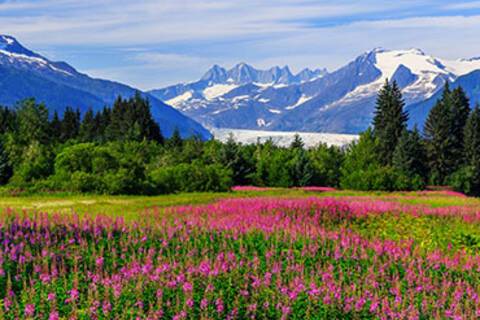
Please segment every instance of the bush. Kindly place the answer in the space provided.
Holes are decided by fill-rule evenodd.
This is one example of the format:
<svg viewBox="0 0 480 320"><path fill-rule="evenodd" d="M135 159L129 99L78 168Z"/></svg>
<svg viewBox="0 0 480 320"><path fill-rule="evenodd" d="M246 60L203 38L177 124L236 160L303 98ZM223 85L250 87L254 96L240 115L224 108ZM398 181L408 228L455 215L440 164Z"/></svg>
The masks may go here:
<svg viewBox="0 0 480 320"><path fill-rule="evenodd" d="M466 166L461 168L454 173L449 177L449 184L453 187L455 191L458 191L468 195L476 196L480 196L480 175L479 170L472 166Z"/></svg>
<svg viewBox="0 0 480 320"><path fill-rule="evenodd" d="M155 190L158 193L189 192L203 192L212 191L217 192L229 190L233 184L231 171L218 164L206 165L197 162L190 164L181 164L174 166L159 168L152 171L149 176Z"/></svg>

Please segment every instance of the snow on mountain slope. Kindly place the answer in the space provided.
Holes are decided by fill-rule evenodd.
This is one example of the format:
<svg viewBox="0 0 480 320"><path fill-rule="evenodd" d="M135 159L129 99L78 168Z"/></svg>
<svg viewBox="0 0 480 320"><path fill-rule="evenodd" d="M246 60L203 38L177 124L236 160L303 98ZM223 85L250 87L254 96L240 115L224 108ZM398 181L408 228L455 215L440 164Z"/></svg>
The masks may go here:
<svg viewBox="0 0 480 320"><path fill-rule="evenodd" d="M164 102L174 107L176 107L187 101L193 97L193 95L191 91L186 91L186 92L171 99Z"/></svg>
<svg viewBox="0 0 480 320"><path fill-rule="evenodd" d="M288 106L284 109L289 110L290 110L294 109L300 105L301 105L306 102L310 100L313 97L309 97L303 94L302 94L295 104L290 106Z"/></svg>
<svg viewBox="0 0 480 320"><path fill-rule="evenodd" d="M220 97L234 89L238 87L238 85L230 84L216 84L212 86L210 86L204 90L203 91L203 96L208 100L212 100L218 97Z"/></svg>
<svg viewBox="0 0 480 320"><path fill-rule="evenodd" d="M289 146L292 142L296 134L297 134L301 137L307 148L314 147L321 143L324 143L328 145L343 146L348 144L358 139L357 135L338 134L303 132L292 132L270 131L249 130L245 130L222 128L224 129L210 129L215 139L225 142L232 136L235 141L245 144L255 144L257 141L264 142L270 139L277 145L282 146Z"/></svg>
<svg viewBox="0 0 480 320"><path fill-rule="evenodd" d="M52 61L22 46L15 38L5 35L0 35L0 105L12 106L20 100L33 97L39 101L44 102L51 112L56 111L61 115L67 106L79 108L82 113L91 108L95 111L103 109L105 105L112 105L119 95L128 98L141 91L126 85L111 81L93 78L79 72L65 62L58 62ZM197 135L207 140L212 135L198 123L148 93L140 93L150 101L152 116L159 123L163 133L167 136L171 135L177 127L183 136Z"/></svg>
<svg viewBox="0 0 480 320"><path fill-rule="evenodd" d="M158 97L166 96L174 92L181 102L173 101L175 107L208 127L226 127L230 128L290 131L309 131L355 133L364 130L370 125L373 115L376 95L387 79L396 81L402 90L406 105L416 104L433 96L441 89L446 81L454 82L457 78L480 68L480 58L452 60L436 58L418 49L398 50L389 50L377 48L361 55L343 67L331 73L315 73L307 69L294 76L288 69L275 67L265 71L258 70L245 64L240 64L230 70L215 66L198 82L181 86L180 91L177 86L151 91ZM184 92L193 90L195 96L185 99Z"/></svg>

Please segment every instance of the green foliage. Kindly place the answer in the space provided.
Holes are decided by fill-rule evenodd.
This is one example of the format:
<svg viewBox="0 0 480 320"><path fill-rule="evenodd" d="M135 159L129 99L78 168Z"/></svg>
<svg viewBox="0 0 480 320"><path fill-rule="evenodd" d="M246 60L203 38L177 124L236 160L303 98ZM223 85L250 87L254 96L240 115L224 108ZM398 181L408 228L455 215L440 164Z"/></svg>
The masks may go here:
<svg viewBox="0 0 480 320"><path fill-rule="evenodd" d="M403 110L405 104L400 90L395 80L391 85L387 79L384 86L380 91L377 97L375 115L373 121L373 131L374 135L378 140L377 150L380 160L383 165L390 165L392 161L394 149L392 146L396 146L399 139L402 133L406 128L406 124L409 116Z"/></svg>
<svg viewBox="0 0 480 320"><path fill-rule="evenodd" d="M291 179L294 186L306 186L310 185L313 179L314 174L314 169L312 165L311 161L307 154L307 152L303 149L295 149L294 152L293 158L290 163L290 169Z"/></svg>
<svg viewBox="0 0 480 320"><path fill-rule="evenodd" d="M94 141L97 137L98 133L97 132L97 128L95 120L95 115L92 109L89 109L85 114L82 122L79 129L79 139L84 142L90 141Z"/></svg>
<svg viewBox="0 0 480 320"><path fill-rule="evenodd" d="M420 135L416 127L411 132L404 130L395 149L393 156L393 166L399 173L410 177L417 176L424 180L427 178L426 157L426 152Z"/></svg>
<svg viewBox="0 0 480 320"><path fill-rule="evenodd" d="M319 144L318 146L308 151L314 174L311 181L313 185L320 186L330 186L337 187L340 182L341 171L340 171L344 158L345 154L342 149L335 146L328 147L326 144Z"/></svg>
<svg viewBox="0 0 480 320"><path fill-rule="evenodd" d="M220 156L218 162L224 164L226 168L230 169L233 175L233 183L236 185L245 185L250 184L250 175L255 171L253 160L252 162L253 154L253 149L244 147L243 148L240 144L236 143L232 136L230 136L226 143L221 145L221 149L219 151Z"/></svg>
<svg viewBox="0 0 480 320"><path fill-rule="evenodd" d="M23 145L28 145L29 143L36 142L43 144L48 144L50 137L48 115L48 110L45 105L36 103L34 99L28 99L20 103L17 107L17 113L18 129L15 133L19 143Z"/></svg>
<svg viewBox="0 0 480 320"><path fill-rule="evenodd" d="M150 178L153 184L154 190L158 193L191 192L196 191L228 191L232 185L232 172L228 169L216 164L209 165L205 165L195 161L190 164L180 164L176 166L166 167L155 169L150 174Z"/></svg>
<svg viewBox="0 0 480 320"><path fill-rule="evenodd" d="M47 190L115 194L142 194L205 191L226 191L233 185L251 185L275 187L328 186L362 190L416 190L424 188L427 181L436 184L448 183L469 194L479 194L480 184L476 172L480 172L480 112L477 107L470 115L469 101L461 88L450 91L447 83L442 97L431 111L426 122L424 140L416 128L411 132L406 130L407 114L403 111L404 103L400 90L396 83L387 81L379 93L372 128L362 134L359 141L343 148L321 145L307 150L302 140L297 134L289 147L278 147L271 140L246 146L235 142L232 136L225 144L218 141L202 141L196 137L182 138L178 129L164 142L159 125L153 121L148 100L139 93L129 99L118 97L112 108L107 107L96 113L90 109L81 117L79 110L67 107L61 119L56 111L50 121L47 108L31 99L19 103L15 110L0 108L0 183L31 190Z"/></svg>
<svg viewBox="0 0 480 320"><path fill-rule="evenodd" d="M14 174L11 180L14 185L22 186L25 183L35 182L36 181L47 178L53 171L53 155L50 149L46 146L35 141L23 149L23 154L22 161L17 164L14 170Z"/></svg>
<svg viewBox="0 0 480 320"><path fill-rule="evenodd" d="M470 102L464 91L461 87L457 87L451 92L452 124L452 135L455 141L454 144L454 148L453 152L454 156L454 168L458 168L465 163L464 160L465 153L464 150L464 130L471 111L470 106Z"/></svg>
<svg viewBox="0 0 480 320"><path fill-rule="evenodd" d="M459 162L458 158L460 153L459 148L464 144L458 141L461 129L457 128L463 120L454 120L455 116L463 115L464 111L459 103L455 103L456 107L453 107L452 93L447 83L443 92L442 99L437 101L436 105L432 108L427 118L425 125L426 148L430 170L430 182L434 184L445 184L449 175L453 173L458 168Z"/></svg>
<svg viewBox="0 0 480 320"><path fill-rule="evenodd" d="M12 175L13 173L11 165L10 165L7 152L6 152L2 141L0 139L0 185L2 185L6 184Z"/></svg>
<svg viewBox="0 0 480 320"><path fill-rule="evenodd" d="M458 170L449 177L449 183L456 191L460 191L468 195L480 196L480 173L476 167L472 166L464 166Z"/></svg>
<svg viewBox="0 0 480 320"><path fill-rule="evenodd" d="M76 111L69 107L67 107L64 113L60 128L60 142L64 142L77 137L79 133L80 127L80 111L77 109Z"/></svg>
<svg viewBox="0 0 480 320"><path fill-rule="evenodd" d="M370 178L374 172L380 168L379 160L376 151L378 146L378 142L374 137L371 129L369 129L360 136L359 140L350 145L346 153L346 156L341 168L342 177L341 178L340 184L342 188L362 190L371 190L371 185Z"/></svg>
<svg viewBox="0 0 480 320"><path fill-rule="evenodd" d="M466 123L464 134L465 160L467 164L472 165L478 165L480 168L480 107L477 105L473 110L470 115Z"/></svg>

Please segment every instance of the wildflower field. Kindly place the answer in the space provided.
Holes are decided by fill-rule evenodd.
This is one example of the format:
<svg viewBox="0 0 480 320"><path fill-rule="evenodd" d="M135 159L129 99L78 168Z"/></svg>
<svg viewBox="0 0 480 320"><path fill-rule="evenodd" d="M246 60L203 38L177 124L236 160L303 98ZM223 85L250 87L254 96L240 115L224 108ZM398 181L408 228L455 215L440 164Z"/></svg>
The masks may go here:
<svg viewBox="0 0 480 320"><path fill-rule="evenodd" d="M320 188L285 190L239 188L232 193L180 195L152 198L88 197L3 198L0 231L0 319L465 319L480 318L480 201L457 194L440 192L394 193L363 193L343 192Z"/></svg>

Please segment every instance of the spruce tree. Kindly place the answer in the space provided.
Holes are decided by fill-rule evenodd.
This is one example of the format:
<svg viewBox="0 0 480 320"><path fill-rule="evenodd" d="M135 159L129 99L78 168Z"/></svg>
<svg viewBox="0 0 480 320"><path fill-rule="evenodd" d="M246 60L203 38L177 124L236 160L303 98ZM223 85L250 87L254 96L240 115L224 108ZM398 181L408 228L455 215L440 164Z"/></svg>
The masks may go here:
<svg viewBox="0 0 480 320"><path fill-rule="evenodd" d="M399 172L410 178L417 176L421 177L422 179L426 179L428 173L426 163L426 151L420 134L416 126L412 132L404 130L395 149L393 156L393 167Z"/></svg>
<svg viewBox="0 0 480 320"><path fill-rule="evenodd" d="M164 140L159 126L154 120L151 113L151 108L148 99L142 98L141 94L137 91L133 99L133 109L134 107L133 121L137 122L140 128L141 139L145 138L149 140L156 141L161 144L163 144Z"/></svg>
<svg viewBox="0 0 480 320"><path fill-rule="evenodd" d="M54 139L58 139L60 137L61 133L61 125L62 127L61 121L58 115L58 113L55 109L51 122L50 123L50 130L51 134Z"/></svg>
<svg viewBox="0 0 480 320"><path fill-rule="evenodd" d="M0 134L4 134L8 132L13 132L16 128L16 120L17 120L15 111L7 107L1 107L0 105Z"/></svg>
<svg viewBox="0 0 480 320"><path fill-rule="evenodd" d="M378 155L380 160L383 165L389 165L392 163L393 153L400 137L402 133L406 128L408 119L408 115L403 109L405 104L402 97L401 91L396 82L390 84L387 79L377 98L376 107L373 123L374 128L373 132L375 137L378 141Z"/></svg>
<svg viewBox="0 0 480 320"><path fill-rule="evenodd" d="M173 149L177 148L181 148L183 144L183 140L181 137L179 129L176 127L172 135L168 140L168 146Z"/></svg>
<svg viewBox="0 0 480 320"><path fill-rule="evenodd" d="M294 136L294 140L292 142L290 146L291 149L303 149L305 145L302 139L298 133L297 132Z"/></svg>
<svg viewBox="0 0 480 320"><path fill-rule="evenodd" d="M221 147L220 158L220 163L232 171L233 176L233 181L235 185L242 185L248 182L246 178L251 172L250 168L246 160L242 155L242 149L241 145L236 142L232 134L231 133L228 139Z"/></svg>
<svg viewBox="0 0 480 320"><path fill-rule="evenodd" d="M464 139L465 159L467 165L474 166L480 169L480 108L478 104L473 110L470 115L465 126L464 135Z"/></svg>
<svg viewBox="0 0 480 320"><path fill-rule="evenodd" d="M74 111L71 107L67 107L64 113L63 118L61 124L61 128L60 141L64 142L70 139L74 139L78 136L80 125L80 113L78 110Z"/></svg>
<svg viewBox="0 0 480 320"><path fill-rule="evenodd" d="M93 110L90 108L85 114L81 123L79 131L79 137L81 141L87 142L91 142L95 140L97 135L96 128L95 118Z"/></svg>
<svg viewBox="0 0 480 320"><path fill-rule="evenodd" d="M293 162L291 166L291 180L294 186L298 186L302 187L310 184L313 178L314 174L314 169L306 151L302 149L293 149L294 155Z"/></svg>
<svg viewBox="0 0 480 320"><path fill-rule="evenodd" d="M459 168L464 162L465 155L464 152L464 132L465 126L471 110L469 100L464 91L461 87L458 87L452 91L450 96L452 112L452 133L454 141L454 149L452 150L454 162L454 169Z"/></svg>
<svg viewBox="0 0 480 320"><path fill-rule="evenodd" d="M13 172L12 168L9 162L8 155L5 149L2 141L0 139L0 185L3 185L7 183L11 176L12 176Z"/></svg>
<svg viewBox="0 0 480 320"><path fill-rule="evenodd" d="M467 194L476 196L480 195L480 110L478 104L471 113L465 126L464 135L464 147L465 161L464 166L453 174L450 182L456 190L463 192Z"/></svg>
<svg viewBox="0 0 480 320"><path fill-rule="evenodd" d="M426 141L427 154L429 163L431 184L444 184L447 178L455 169L456 162L455 155L455 147L456 139L453 134L452 107L450 90L447 83L443 92L442 99L437 101L435 105L430 111L425 124L424 130Z"/></svg>

